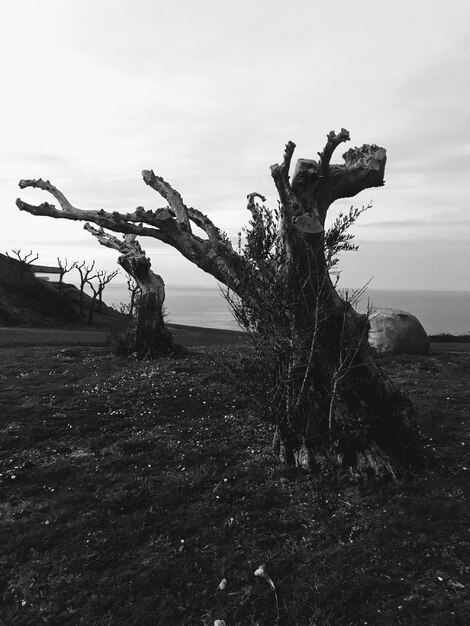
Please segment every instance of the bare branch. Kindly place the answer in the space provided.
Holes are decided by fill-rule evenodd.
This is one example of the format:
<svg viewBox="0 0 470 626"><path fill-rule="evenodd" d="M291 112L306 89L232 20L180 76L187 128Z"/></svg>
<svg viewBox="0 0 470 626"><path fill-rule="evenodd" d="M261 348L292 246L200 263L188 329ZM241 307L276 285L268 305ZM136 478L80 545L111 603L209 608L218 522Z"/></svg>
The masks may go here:
<svg viewBox="0 0 470 626"><path fill-rule="evenodd" d="M251 213L254 219L257 219L259 215L259 206L254 199L258 198L264 203L266 202L266 198L262 195L256 192L253 192L247 195L248 205L247 203L247 208Z"/></svg>
<svg viewBox="0 0 470 626"><path fill-rule="evenodd" d="M295 143L290 141L286 144L283 157L283 161L281 165L275 164L271 166L270 170L278 191L280 198L282 204L287 204L292 191L289 179L289 171L292 158L295 148Z"/></svg>
<svg viewBox="0 0 470 626"><path fill-rule="evenodd" d="M28 265L30 265L39 258L39 254L36 253L36 257L35 255L33 259L32 257L34 253L31 249L28 253L23 253L20 248L15 248L17 249L12 249L12 253L16 256L19 261ZM9 258L12 258L7 250L5 253Z"/></svg>
<svg viewBox="0 0 470 626"><path fill-rule="evenodd" d="M32 187L48 191L60 202L60 210L48 203L36 206L17 200L18 207L33 214L95 223L98 227L127 235L152 237L172 246L190 261L236 292L239 288L239 276L246 261L233 248L230 242L208 217L199 211L185 205L181 196L170 184L150 170L143 170L143 180L167 200L169 207L150 212L139 206L133 213L123 213L77 209L51 182L41 180L20 180L20 188ZM271 172L279 193L281 203L279 240L294 246L298 237L308 237L322 233L327 209L336 198L354 195L366 187L383 184L383 174L385 163L385 151L377 146L368 146L350 151L345 156L345 166L330 165L330 160L335 148L349 137L349 133L343 129L337 134L330 132L327 143L320 157L322 162L299 160L291 183L288 176L295 146L290 140L286 145L282 162L272 166ZM190 222L203 230L207 236L206 240L191 232ZM109 236L101 233L101 238L108 247L116 247ZM254 198L260 196L253 195L249 201L249 207L255 207ZM328 176L324 177L322 173L328 168ZM290 258L288 249L286 259Z"/></svg>
<svg viewBox="0 0 470 626"><path fill-rule="evenodd" d="M142 175L144 182L159 193L164 198L168 201L170 208L174 211L178 223L188 230L191 231L188 215L188 210L182 199L181 195L168 183L161 177L155 175L153 170L143 170Z"/></svg>
<svg viewBox="0 0 470 626"><path fill-rule="evenodd" d="M138 300L142 295L142 290L134 278L128 275L127 284L128 289L130 296L130 301L128 305L128 313L129 317L133 317L136 304Z"/></svg>
<svg viewBox="0 0 470 626"><path fill-rule="evenodd" d="M309 159L298 159L292 181L292 188L302 205L309 209L313 206L317 208L321 221L324 222L328 208L336 199L351 197L368 188L382 186L384 182L384 175L386 160L386 150L375 145L364 145L360 148L349 149L343 156L345 163L341 165L331 164L330 160L335 148L341 143L348 140L350 134L343 129L339 134L329 133L327 145L320 155L320 162Z"/></svg>
<svg viewBox="0 0 470 626"><path fill-rule="evenodd" d="M204 214L200 211L192 207L187 207L187 212L189 217L192 222L206 233L210 241L215 242L223 243L231 247L231 243L222 235L220 229Z"/></svg>
<svg viewBox="0 0 470 626"><path fill-rule="evenodd" d="M80 276L80 288L82 292L85 285L97 277L97 274L92 275L95 265L95 260L88 266L84 260L80 265L77 264L76 268L79 272Z"/></svg>
<svg viewBox="0 0 470 626"><path fill-rule="evenodd" d="M101 290L108 284L119 274L119 270L115 270L111 272L105 271L107 270L103 270L99 272L98 271L97 276Z"/></svg>
<svg viewBox="0 0 470 626"><path fill-rule="evenodd" d="M223 283L236 286L236 269L242 262L229 241L210 219L196 209L185 207L178 192L174 191L170 185L152 173L149 180L160 181L160 186L173 206L146 212L143 207L139 207L132 213L124 213L77 209L48 181L38 180L22 180L19 184L21 188L32 187L39 188L50 192L61 201L61 210L48 203L35 206L18 199L16 203L19 209L35 215L89 222L118 233L152 237L170 245L177 249L181 254ZM208 241L192 233L185 225L185 221L179 222L175 215L176 208L186 214L194 223L205 231L208 237Z"/></svg>
<svg viewBox="0 0 470 626"><path fill-rule="evenodd" d="M171 210L176 217L178 225L188 232L191 232L190 221L203 230L211 241L217 241L227 243L221 235L220 231L207 216L195 208L186 206L183 201L181 194L175 190L172 186L161 177L155 175L154 170L143 170L142 174L144 182L159 193L163 197L168 201Z"/></svg>
<svg viewBox="0 0 470 626"><path fill-rule="evenodd" d="M109 233L105 232L103 228L96 229L87 222L84 226L84 230L90 232L99 242L103 246L117 250L122 254L126 254L137 249L143 253L139 243L136 239L136 235L130 234L125 235L123 239L120 239Z"/></svg>
<svg viewBox="0 0 470 626"><path fill-rule="evenodd" d="M64 262L58 257L56 257L59 269L60 270L59 275L59 293L62 293L63 287L63 279L65 275L77 267L78 267L78 263L76 261L69 265L67 257Z"/></svg>
<svg viewBox="0 0 470 626"><path fill-rule="evenodd" d="M57 259L58 266L61 271L60 270L60 275L62 276L71 271L77 267L77 263L76 261L69 265L67 257L63 262L60 257L56 257Z"/></svg>
<svg viewBox="0 0 470 626"><path fill-rule="evenodd" d="M98 270L95 275L86 278L86 282L90 287L94 295L99 296L102 292L107 284L119 273L119 269L112 272L109 272L105 270ZM96 279L97 281L97 286L92 281Z"/></svg>
<svg viewBox="0 0 470 626"><path fill-rule="evenodd" d="M38 188L49 192L52 196L56 198L62 208L63 211L74 212L78 210L69 202L63 193L58 190L55 186L48 181L44 181L43 179L24 179L19 181L19 187L23 189L27 187Z"/></svg>
<svg viewBox="0 0 470 626"><path fill-rule="evenodd" d="M329 166L331 158L334 152L338 145L342 143L350 140L350 134L346 129L342 128L340 132L337 134L332 130L327 136L327 142L322 152L318 153L320 158L320 164L321 176L326 177L328 173Z"/></svg>
<svg viewBox="0 0 470 626"><path fill-rule="evenodd" d="M20 210L26 211L33 215L47 216L59 219L66 219L74 221L88 221L117 232L128 233L155 238L165 243L170 243L169 238L165 231L171 228L171 224L174 220L168 209L158 209L154 211L145 211L143 207L137 207L133 213L124 214L117 212L107 212L103 210L89 210L76 208L68 201L64 194L48 181L30 179L32 180L20 180L19 185L22 189L29 187L41 189L50 193L59 201L61 209L57 209L54 205L46 202L40 205L31 205L18 198L16 204ZM142 225L147 224L154 228L148 228Z"/></svg>
<svg viewBox="0 0 470 626"><path fill-rule="evenodd" d="M88 324L93 324L93 314L96 301L98 300L98 311L101 315L103 308L102 296L105 286L120 272L117 270L110 272L103 270L99 270L94 276L87 278L86 282L92 290L93 295L89 310ZM95 279L99 280L97 286L92 282Z"/></svg>

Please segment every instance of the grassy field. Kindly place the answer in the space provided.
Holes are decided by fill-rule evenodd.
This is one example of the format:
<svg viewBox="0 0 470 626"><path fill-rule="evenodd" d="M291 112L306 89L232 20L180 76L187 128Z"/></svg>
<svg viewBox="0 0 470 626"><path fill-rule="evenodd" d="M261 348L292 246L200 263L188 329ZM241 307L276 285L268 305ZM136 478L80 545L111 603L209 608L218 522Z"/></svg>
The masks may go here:
<svg viewBox="0 0 470 626"><path fill-rule="evenodd" d="M470 624L470 516L467 500L470 496L470 353L440 351L429 357L383 358L383 366L415 402L427 452L426 467L406 485L354 485L283 471L271 454L272 429L255 415L247 348L194 347L185 359L143 363L115 359L106 347L3 347L0 351L0 491L1 495L0 620L2 624L39 624L212 625L217 618L229 625L276 625L279 600L279 625L392 624ZM277 591L253 572L264 563Z"/></svg>

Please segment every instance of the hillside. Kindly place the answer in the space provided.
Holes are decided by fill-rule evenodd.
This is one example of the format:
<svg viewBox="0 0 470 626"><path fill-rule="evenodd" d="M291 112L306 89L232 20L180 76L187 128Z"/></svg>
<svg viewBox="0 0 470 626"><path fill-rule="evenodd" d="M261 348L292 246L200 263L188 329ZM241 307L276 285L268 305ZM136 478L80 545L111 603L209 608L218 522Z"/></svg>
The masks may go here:
<svg viewBox="0 0 470 626"><path fill-rule="evenodd" d="M87 322L86 316L81 316L79 306L79 290L73 285L65 284L62 295L58 293L57 283L51 283L37 278L25 268L24 264L0 253L0 326L19 326L42 327L79 326ZM104 306L105 316L116 315L113 309ZM85 294L85 309L89 307L92 298ZM101 315L96 317L99 325Z"/></svg>

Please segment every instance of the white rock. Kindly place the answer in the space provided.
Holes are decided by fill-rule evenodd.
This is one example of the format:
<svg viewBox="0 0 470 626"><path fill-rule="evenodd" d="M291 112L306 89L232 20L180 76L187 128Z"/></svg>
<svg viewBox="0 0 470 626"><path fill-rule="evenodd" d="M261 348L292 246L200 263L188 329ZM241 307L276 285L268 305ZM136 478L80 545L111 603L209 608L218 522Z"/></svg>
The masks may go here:
<svg viewBox="0 0 470 626"><path fill-rule="evenodd" d="M369 341L371 346L381 353L389 352L396 354L416 354L425 355L429 353L430 344L427 334L420 322L414 315L400 310L383 308L377 309L372 313L370 320Z"/></svg>

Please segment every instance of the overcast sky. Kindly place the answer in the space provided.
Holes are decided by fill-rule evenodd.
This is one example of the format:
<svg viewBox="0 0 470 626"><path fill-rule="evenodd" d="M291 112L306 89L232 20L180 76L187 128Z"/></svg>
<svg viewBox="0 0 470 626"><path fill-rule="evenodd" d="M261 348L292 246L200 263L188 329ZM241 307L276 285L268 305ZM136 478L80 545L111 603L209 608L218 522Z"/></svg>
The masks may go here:
<svg viewBox="0 0 470 626"><path fill-rule="evenodd" d="M233 3L222 0L27 0L3 3L0 24L0 55L2 81L0 150L1 252L16 247L39 252L42 264L53 264L57 255L71 259L96 259L101 267L116 268L117 253L100 246L79 224L22 214L15 206L16 196L36 204L52 198L39 190L18 190L18 179L46 177L62 190L76 207L126 210L164 206L164 201L142 182L141 169L153 169L181 192L186 202L206 213L233 237L247 221L246 194L255 190L266 195L271 206L277 201L268 166L280 160L287 139L297 143L296 157L315 158L330 130L349 129L352 141L346 148L373 142L387 149L386 187L368 190L337 208L373 203L373 208L362 216L354 231L361 249L342 258L343 285L360 286L373 277L372 288L470 290L470 118L470 3L466 0L396 0L388 3L366 0L328 2L315 0L239 0ZM160 242L141 241L167 284L214 284L213 280Z"/></svg>

